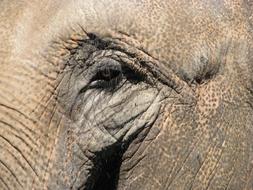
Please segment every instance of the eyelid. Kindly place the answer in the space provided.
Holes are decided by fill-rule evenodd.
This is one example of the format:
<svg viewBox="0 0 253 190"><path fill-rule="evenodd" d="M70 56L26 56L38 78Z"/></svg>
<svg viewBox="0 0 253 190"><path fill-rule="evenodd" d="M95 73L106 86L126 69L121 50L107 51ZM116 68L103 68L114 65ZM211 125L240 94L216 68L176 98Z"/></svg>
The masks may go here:
<svg viewBox="0 0 253 190"><path fill-rule="evenodd" d="M113 67L118 69L121 70L121 64L117 61L111 58L106 57L102 59L95 65L97 65L97 69L104 69L105 67L109 67L113 68Z"/></svg>
<svg viewBox="0 0 253 190"><path fill-rule="evenodd" d="M142 76L151 82L151 77L149 76L148 75L149 72L144 68L142 66L137 59L130 57L125 53L120 51L114 50L100 50L95 52L88 58L90 59L86 60L84 64L85 64L89 67L91 66L95 68L96 69L101 65L101 61L106 60L104 59L109 59L113 62L118 62L121 66L125 66L129 68L138 74Z"/></svg>

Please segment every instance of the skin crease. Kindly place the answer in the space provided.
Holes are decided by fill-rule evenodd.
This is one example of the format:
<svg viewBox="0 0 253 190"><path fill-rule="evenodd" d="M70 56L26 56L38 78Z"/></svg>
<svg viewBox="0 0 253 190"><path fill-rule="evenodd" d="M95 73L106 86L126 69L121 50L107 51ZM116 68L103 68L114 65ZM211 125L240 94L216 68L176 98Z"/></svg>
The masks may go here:
<svg viewBox="0 0 253 190"><path fill-rule="evenodd" d="M0 4L0 65L0 189L102 189L106 183L98 176L101 167L101 171L112 176L105 178L108 182L108 189L188 189L215 189L246 190L253 189L253 149L252 134L253 118L252 37L252 2L244 0L181 0L177 1L167 0L125 1L111 0L61 0L48 1L44 0L28 2L2 0ZM128 82L120 90L110 94L93 90L85 91L80 95L80 90L84 87L93 71L85 67L83 78L75 73L84 67L77 68L73 75L68 74L77 67L71 66L72 50L77 49L81 40L91 38L90 32L102 39L113 39L119 47L114 48L112 55L107 51L108 57L116 55L132 64L149 77L155 85L140 80L137 84ZM114 165L114 153L121 155L115 161L115 168L111 171L100 166L111 160ZM109 118L102 131L98 130L100 120ZM99 54L88 59L97 63L100 61ZM113 62L103 58L105 53L102 49L102 61ZM100 114L100 110L106 110L105 115ZM112 125L109 121L111 117L115 120ZM73 59L81 55L75 54ZM120 149L126 143L126 148Z"/></svg>

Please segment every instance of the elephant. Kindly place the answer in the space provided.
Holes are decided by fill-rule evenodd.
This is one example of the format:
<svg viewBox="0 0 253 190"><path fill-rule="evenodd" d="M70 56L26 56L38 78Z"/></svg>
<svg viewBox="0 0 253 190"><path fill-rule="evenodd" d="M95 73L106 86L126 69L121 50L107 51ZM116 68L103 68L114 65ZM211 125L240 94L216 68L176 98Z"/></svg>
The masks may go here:
<svg viewBox="0 0 253 190"><path fill-rule="evenodd" d="M253 190L253 24L253 3L249 0L88 0L35 0L31 1L1 0L0 5L0 159L0 189L7 190L181 190Z"/></svg>

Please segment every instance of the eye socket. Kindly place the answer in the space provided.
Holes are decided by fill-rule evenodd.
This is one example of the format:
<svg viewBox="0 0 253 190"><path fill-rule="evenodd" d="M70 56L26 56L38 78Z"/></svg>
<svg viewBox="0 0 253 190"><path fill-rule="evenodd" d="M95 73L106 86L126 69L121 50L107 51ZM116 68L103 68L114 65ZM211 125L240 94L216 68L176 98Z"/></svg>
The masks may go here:
<svg viewBox="0 0 253 190"><path fill-rule="evenodd" d="M101 81L105 81L109 82L114 79L120 76L121 72L121 71L114 68L106 67L102 69L97 72L93 79L94 80Z"/></svg>
<svg viewBox="0 0 253 190"><path fill-rule="evenodd" d="M122 68L120 63L117 61L109 58L105 58L98 63L98 66L96 66L93 76L90 81L90 87L93 88L105 88L114 87L122 80L123 76Z"/></svg>

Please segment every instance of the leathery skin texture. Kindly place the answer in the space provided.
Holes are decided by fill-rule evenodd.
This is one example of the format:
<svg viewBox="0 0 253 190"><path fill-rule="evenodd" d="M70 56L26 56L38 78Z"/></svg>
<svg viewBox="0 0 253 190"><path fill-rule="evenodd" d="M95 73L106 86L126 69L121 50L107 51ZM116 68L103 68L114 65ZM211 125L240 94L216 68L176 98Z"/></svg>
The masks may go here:
<svg viewBox="0 0 253 190"><path fill-rule="evenodd" d="M150 190L253 190L253 32L253 4L251 0L90 0L36 0L30 1L0 0L0 190L14 190Z"/></svg>

